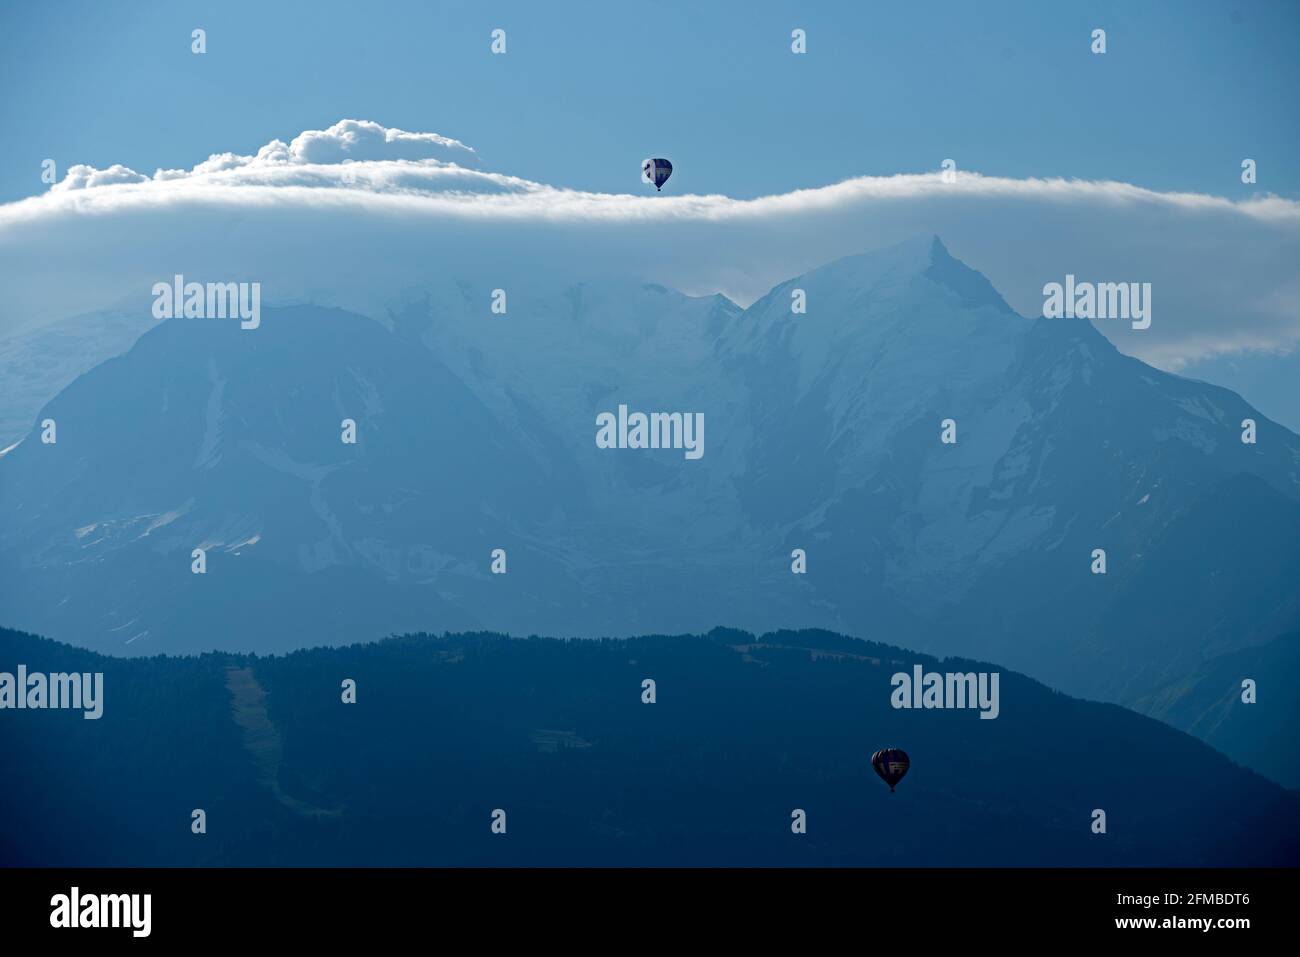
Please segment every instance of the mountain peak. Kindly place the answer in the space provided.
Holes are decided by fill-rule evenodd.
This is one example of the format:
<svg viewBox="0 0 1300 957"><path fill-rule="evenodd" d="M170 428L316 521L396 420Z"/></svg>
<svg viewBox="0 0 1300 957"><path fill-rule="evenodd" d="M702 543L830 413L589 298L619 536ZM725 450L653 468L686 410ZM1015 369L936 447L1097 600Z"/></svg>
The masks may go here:
<svg viewBox="0 0 1300 957"><path fill-rule="evenodd" d="M930 264L924 275L931 280L955 293L967 307L990 306L1008 313L1014 312L993 285L982 273L953 257L938 235L933 235L930 245Z"/></svg>
<svg viewBox="0 0 1300 957"><path fill-rule="evenodd" d="M883 279L892 284L917 278L928 280L955 295L963 308L974 309L989 307L998 312L1016 315L985 275L955 257L937 233L912 237L896 244L844 257L775 287L773 292L782 291L811 277L828 280L840 288L862 290L876 288Z"/></svg>

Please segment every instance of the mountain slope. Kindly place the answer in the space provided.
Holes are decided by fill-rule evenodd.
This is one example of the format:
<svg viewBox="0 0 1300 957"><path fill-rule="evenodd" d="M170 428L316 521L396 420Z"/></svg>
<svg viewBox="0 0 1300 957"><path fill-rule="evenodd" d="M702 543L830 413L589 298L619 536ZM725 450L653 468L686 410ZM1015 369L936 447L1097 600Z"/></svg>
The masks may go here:
<svg viewBox="0 0 1300 957"><path fill-rule="evenodd" d="M690 298L656 286L605 283L511 286L506 314L491 313L492 290L440 277L380 322L317 307L264 311L262 327L173 319L149 331L129 352L82 375L41 412L60 421L58 446L41 446L36 431L0 459L0 577L8 623L113 652L274 649L426 627L584 635L695 631L722 620L755 630L818 625L943 653L994 657L1070 691L1129 703L1219 653L1252 646L1300 625L1294 582L1299 565L1300 441L1228 391L1159 372L1119 353L1087 322L1018 317L984 278L930 238L838 261L782 284L744 311L721 297ZM599 449L595 416L619 408L704 414L704 457L689 461L680 449ZM189 574L194 547L209 548L209 573ZM357 445L339 443L342 418L358 421ZM490 574L492 549L509 552L508 574ZM1258 420L1258 444L1240 442L1240 421ZM790 574L793 549L807 551L807 575ZM1107 550L1107 574L1090 573L1094 548ZM939 441L943 420L956 421L957 444ZM790 311L796 289L806 295L807 313Z"/></svg>
<svg viewBox="0 0 1300 957"><path fill-rule="evenodd" d="M543 865L1294 865L1298 861L1297 798L1186 735L1124 709L1065 697L1013 672L1000 671L1000 716L984 721L973 710L895 710L890 675L919 664L928 670L987 670L990 666L928 657L823 632L752 634L721 628L707 635L579 642L478 635L416 636L271 658L229 655L112 659L22 634L0 631L0 669L104 671L104 714L97 722L56 711L6 711L0 864L357 865L502 864ZM893 795L872 773L868 756L882 745L906 748L913 766ZM192 809L207 811L207 834L189 832ZM356 705L339 700L343 678L356 680ZM507 834L491 834L491 812L507 812ZM792 810L807 812L807 834L791 833ZM656 680L657 702L642 704L642 680ZM1095 809L1107 812L1106 834L1091 832Z"/></svg>
<svg viewBox="0 0 1300 957"><path fill-rule="evenodd" d="M1135 709L1195 736L1239 762L1292 789L1300 788L1300 752L1295 733L1300 724L1300 703L1293 691L1300 683L1300 633L1291 633L1259 646L1214 657L1187 674L1134 702ZM1243 681L1254 681L1257 699L1252 703L1243 702Z"/></svg>
<svg viewBox="0 0 1300 957"><path fill-rule="evenodd" d="M7 604L15 622L33 616L89 642L144 642L139 651L233 643L262 647L268 634L293 634L288 623L364 627L388 581L407 586L402 605L445 619L456 614L448 592L433 582L447 568L514 536L506 527L533 526L581 490L573 474L551 479L530 466L530 452L501 434L482 405L455 377L370 320L331 310L304 308L278 311L269 327L248 333L233 323L165 322L149 332L123 357L108 361L76 381L40 413L59 423L59 443L44 446L32 436L3 458L2 488L9 515L0 533L6 557L21 556L11 579L31 582ZM208 551L208 573L191 575L191 551ZM487 576L470 572L453 587L482 589ZM356 444L341 441L344 419L356 422Z"/></svg>
<svg viewBox="0 0 1300 957"><path fill-rule="evenodd" d="M40 329L11 335L0 341L0 450L7 448L28 433L38 409L79 376L106 359L123 353L155 321L146 314L128 311L110 311L72 317Z"/></svg>

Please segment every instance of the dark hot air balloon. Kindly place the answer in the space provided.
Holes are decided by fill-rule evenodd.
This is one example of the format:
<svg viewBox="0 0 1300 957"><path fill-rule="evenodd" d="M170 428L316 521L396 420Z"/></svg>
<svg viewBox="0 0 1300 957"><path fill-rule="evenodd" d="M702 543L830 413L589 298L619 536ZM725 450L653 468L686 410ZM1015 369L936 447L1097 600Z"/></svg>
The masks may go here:
<svg viewBox="0 0 1300 957"><path fill-rule="evenodd" d="M669 160L661 158L646 159L643 163L643 180L648 183L653 183L659 191L672 174L673 168Z"/></svg>
<svg viewBox="0 0 1300 957"><path fill-rule="evenodd" d="M895 785L906 775L910 765L910 761L906 752L896 748L887 748L879 750L872 755L871 762L875 771L890 787L890 793L894 792Z"/></svg>

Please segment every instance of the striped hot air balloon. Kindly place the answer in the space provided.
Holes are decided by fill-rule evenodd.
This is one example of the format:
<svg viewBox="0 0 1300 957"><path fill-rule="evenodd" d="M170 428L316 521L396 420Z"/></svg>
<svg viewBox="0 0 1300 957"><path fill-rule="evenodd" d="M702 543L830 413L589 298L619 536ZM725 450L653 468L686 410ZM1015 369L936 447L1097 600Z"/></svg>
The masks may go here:
<svg viewBox="0 0 1300 957"><path fill-rule="evenodd" d="M910 764L910 760L907 754L903 750L895 748L887 748L876 751L872 756L871 763L876 772L889 786L892 794L895 786L907 774Z"/></svg>
<svg viewBox="0 0 1300 957"><path fill-rule="evenodd" d="M662 186L672 174L673 168L669 160L662 158L651 158L643 161L642 174L643 181L655 185L657 190L661 190Z"/></svg>

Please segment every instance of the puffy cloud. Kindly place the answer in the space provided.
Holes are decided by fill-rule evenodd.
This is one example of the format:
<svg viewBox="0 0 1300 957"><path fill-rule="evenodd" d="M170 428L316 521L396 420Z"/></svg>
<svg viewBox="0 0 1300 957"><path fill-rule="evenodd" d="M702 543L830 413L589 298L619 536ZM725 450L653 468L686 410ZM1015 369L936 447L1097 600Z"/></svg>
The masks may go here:
<svg viewBox="0 0 1300 957"><path fill-rule="evenodd" d="M257 183L288 185L302 169L343 164L413 163L428 171L429 164L449 164L469 170L481 166L476 151L459 141L432 133L412 133L368 121L344 119L325 130L304 131L287 144L277 138L250 156L226 152L212 155L191 170L159 169L152 175L155 182L191 181L224 182L228 185ZM149 177L118 164L102 171L86 165L71 166L63 180L51 187L53 193L124 183L148 182ZM336 175L331 184L338 185L352 176L350 169ZM237 172L243 175L221 179L215 174Z"/></svg>
<svg viewBox="0 0 1300 957"><path fill-rule="evenodd" d="M936 173L857 178L829 186L748 200L720 196L620 195L565 190L473 168L474 151L454 140L347 119L330 128L267 144L254 156L217 154L188 171L159 171L150 179L120 167L100 172L77 166L76 184L0 207L0 279L7 292L0 332L78 312L149 302L152 283L173 274L262 281L265 302L311 299L382 316L405 292L449 280L520 283L622 278L657 282L693 293L724 292L744 305L785 279L840 257L924 234L940 234L954 254L985 273L1019 312L1039 314L1045 284L1072 274L1082 282L1152 282L1153 322L1144 332L1116 320L1098 324L1125 351L1169 369L1239 350L1288 350L1300 340L1300 203L1274 197L1236 201L1204 195L1156 192L1124 183L986 177L965 171L948 184Z"/></svg>
<svg viewBox="0 0 1300 957"><path fill-rule="evenodd" d="M465 166L478 166L478 157L472 149L459 141L433 133L412 133L382 126L371 121L343 120L324 131L305 131L295 138L287 149L289 161L301 163L338 163L346 161L433 159Z"/></svg>
<svg viewBox="0 0 1300 957"><path fill-rule="evenodd" d="M51 186L51 192L59 192L91 188L124 183L135 183L147 181L146 177L124 166L116 164L102 171L83 164L70 166L63 180Z"/></svg>

